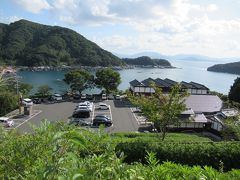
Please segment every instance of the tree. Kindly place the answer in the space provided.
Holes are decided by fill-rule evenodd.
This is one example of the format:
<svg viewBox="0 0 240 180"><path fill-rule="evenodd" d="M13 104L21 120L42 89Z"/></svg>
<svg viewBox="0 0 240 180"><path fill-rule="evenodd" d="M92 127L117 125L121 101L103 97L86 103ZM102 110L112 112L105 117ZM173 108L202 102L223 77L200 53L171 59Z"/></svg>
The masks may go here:
<svg viewBox="0 0 240 180"><path fill-rule="evenodd" d="M33 88L33 86L31 84L25 83L20 82L19 85L19 90L23 95L24 96L28 96L31 91Z"/></svg>
<svg viewBox="0 0 240 180"><path fill-rule="evenodd" d="M221 130L221 134L224 140L234 140L239 141L240 139L240 125L239 120L240 116L236 116L234 117L229 117L225 120L224 121L224 127L222 131Z"/></svg>
<svg viewBox="0 0 240 180"><path fill-rule="evenodd" d="M240 77L238 77L234 82L230 89L229 95L229 99L236 102L240 103Z"/></svg>
<svg viewBox="0 0 240 180"><path fill-rule="evenodd" d="M45 97L50 95L51 93L52 88L47 85L42 85L38 87L37 91L36 95L37 94L42 97Z"/></svg>
<svg viewBox="0 0 240 180"><path fill-rule="evenodd" d="M155 127L161 131L162 135L162 139L163 141L166 135L168 125L175 125L180 122L179 121L179 116L185 109L186 111L186 106L184 102L184 98L188 95L184 91L183 93L179 93L181 88L180 85L177 85L172 88L170 93L167 95L163 94L161 88L159 88L153 83L151 86L154 88L155 92L149 96L135 96L129 93L129 98L132 103L140 108L145 116L151 121L153 122Z"/></svg>
<svg viewBox="0 0 240 180"><path fill-rule="evenodd" d="M18 97L12 93L10 92L0 92L0 116L2 116L17 108L18 104Z"/></svg>
<svg viewBox="0 0 240 180"><path fill-rule="evenodd" d="M73 70L75 71L71 71L65 74L64 81L65 82L69 85L73 92L74 91L79 91L79 93L82 93L82 91L88 88L92 88L94 83L94 76L92 75L88 72L84 70Z"/></svg>
<svg viewBox="0 0 240 180"><path fill-rule="evenodd" d="M109 68L105 68L107 69L98 69L96 73L95 85L99 85L97 86L105 89L107 93L118 90L117 89L117 88L121 82L121 78L119 73Z"/></svg>

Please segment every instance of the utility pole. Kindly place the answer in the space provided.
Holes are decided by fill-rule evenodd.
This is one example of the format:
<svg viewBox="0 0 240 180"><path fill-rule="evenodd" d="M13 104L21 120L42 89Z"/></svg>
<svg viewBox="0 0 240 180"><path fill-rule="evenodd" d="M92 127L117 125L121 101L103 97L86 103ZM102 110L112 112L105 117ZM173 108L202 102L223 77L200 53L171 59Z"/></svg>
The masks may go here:
<svg viewBox="0 0 240 180"><path fill-rule="evenodd" d="M19 95L19 88L18 77L16 73L16 85L17 95Z"/></svg>
<svg viewBox="0 0 240 180"><path fill-rule="evenodd" d="M19 87L18 76L16 72L15 73L16 85L16 89L17 93L16 91L18 98L18 102L19 110L19 114L23 113L22 112L22 106L21 108L22 102L22 95L23 94L19 93Z"/></svg>

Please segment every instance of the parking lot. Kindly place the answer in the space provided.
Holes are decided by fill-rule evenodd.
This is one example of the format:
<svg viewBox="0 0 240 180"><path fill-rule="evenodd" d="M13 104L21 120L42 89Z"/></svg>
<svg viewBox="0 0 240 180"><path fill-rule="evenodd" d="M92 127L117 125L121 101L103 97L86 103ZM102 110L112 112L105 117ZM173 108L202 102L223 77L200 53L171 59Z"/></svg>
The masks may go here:
<svg viewBox="0 0 240 180"><path fill-rule="evenodd" d="M112 118L113 124L111 127L106 128L106 132L123 132L138 131L139 126L133 114L130 109L130 105L127 101L121 100L104 100L106 101L94 102L94 107L88 119L91 122L96 115L104 114ZM15 120L14 121L18 130L23 133L32 131L31 125L40 126L42 120L46 119L51 122L62 121L68 123L71 118L73 112L78 103L74 102L59 102L61 103L47 104L43 104L33 105L34 112L39 112L28 119L23 120L19 119ZM109 110L102 110L98 109L100 102L108 104L110 106ZM16 122L21 121L20 123Z"/></svg>

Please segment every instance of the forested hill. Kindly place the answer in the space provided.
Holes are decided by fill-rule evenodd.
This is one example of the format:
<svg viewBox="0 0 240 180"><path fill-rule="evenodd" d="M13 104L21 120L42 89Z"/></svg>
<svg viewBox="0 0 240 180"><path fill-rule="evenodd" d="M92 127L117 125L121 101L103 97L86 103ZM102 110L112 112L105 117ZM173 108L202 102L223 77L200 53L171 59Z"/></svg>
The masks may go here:
<svg viewBox="0 0 240 180"><path fill-rule="evenodd" d="M221 72L235 74L240 74L240 61L238 62L229 63L223 64L217 64L212 66L207 69L208 71Z"/></svg>
<svg viewBox="0 0 240 180"><path fill-rule="evenodd" d="M151 59L150 57L146 56L141 56L143 57L133 58L123 58L122 60L126 63L130 65L134 65L147 66L163 66L167 67L171 66L170 62L164 59Z"/></svg>
<svg viewBox="0 0 240 180"><path fill-rule="evenodd" d="M94 43L88 40L81 35L74 31L70 29L57 26L49 26L36 23L25 20L21 20L10 24L9 25L0 23L0 64L14 65L33 66L57 66L62 64L69 65L76 65L99 66L117 66L123 64L123 61L114 55L109 52L104 50Z"/></svg>

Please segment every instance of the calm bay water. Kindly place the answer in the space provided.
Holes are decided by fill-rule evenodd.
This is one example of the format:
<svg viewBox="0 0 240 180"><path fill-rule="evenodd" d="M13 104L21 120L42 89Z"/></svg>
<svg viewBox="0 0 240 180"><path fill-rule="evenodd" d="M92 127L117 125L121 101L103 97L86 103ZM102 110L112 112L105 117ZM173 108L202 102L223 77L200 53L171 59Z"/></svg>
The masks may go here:
<svg viewBox="0 0 240 180"><path fill-rule="evenodd" d="M154 78L163 78L161 79L168 78L177 81L188 81L186 82L194 81L203 84L208 87L212 90L220 92L226 94L229 92L230 87L238 76L238 75L223 73L208 72L206 69L210 66L220 62L208 62L190 61L186 61L180 60L178 61L170 61L173 66L178 67L177 69L161 69L153 68L155 69L145 68L141 68L118 70L121 76L122 82L119 87L119 89L124 90L129 88L129 82L134 79L141 80L145 79L149 77ZM53 87L53 92L60 93L68 89L68 87L62 80L64 77L65 71L56 71L38 72L22 71L17 73L21 77L21 81L31 84L34 86L36 92L36 88L41 85L48 84L52 89ZM94 89L92 90L87 90L86 93L98 93L100 90Z"/></svg>

